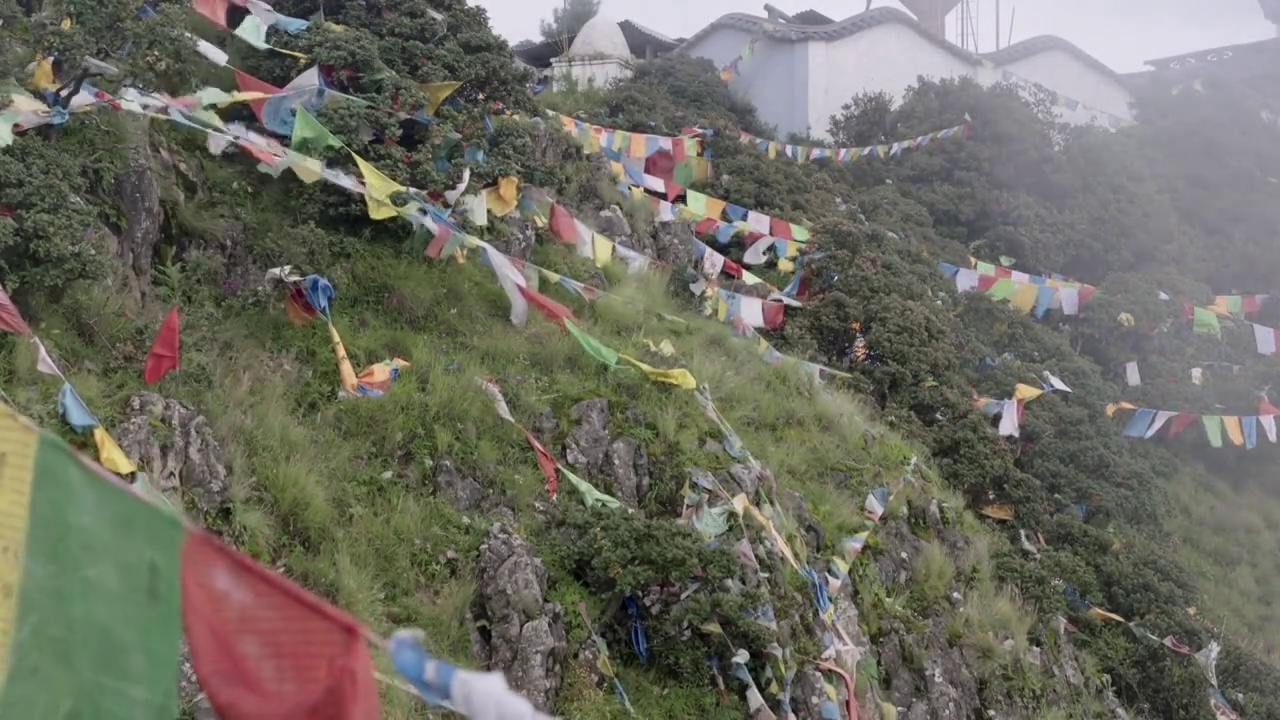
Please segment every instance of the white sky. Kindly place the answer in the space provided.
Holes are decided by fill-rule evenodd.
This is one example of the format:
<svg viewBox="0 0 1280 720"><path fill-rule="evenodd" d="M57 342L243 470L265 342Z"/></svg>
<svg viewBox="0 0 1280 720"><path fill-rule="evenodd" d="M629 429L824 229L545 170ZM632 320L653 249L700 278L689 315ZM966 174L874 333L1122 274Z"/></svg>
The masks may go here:
<svg viewBox="0 0 1280 720"><path fill-rule="evenodd" d="M1008 37L1010 17L1016 9L1013 31L1014 42L1041 34L1060 35L1120 72L1142 70L1144 61L1202 49L1275 37L1277 28L1264 19L1257 0L1000 0L1002 35ZM603 0L601 14L616 20L629 19L674 38L690 36L721 15L739 11L764 17L763 0ZM493 29L513 44L523 39L537 39L539 21L548 17L561 0L468 0L487 9ZM865 0L775 0L771 3L788 14L811 8L837 20L862 12ZM980 51L994 50L997 0L968 0L977 8ZM893 0L874 0L873 7L903 7ZM949 36L954 30L953 18L948 21Z"/></svg>

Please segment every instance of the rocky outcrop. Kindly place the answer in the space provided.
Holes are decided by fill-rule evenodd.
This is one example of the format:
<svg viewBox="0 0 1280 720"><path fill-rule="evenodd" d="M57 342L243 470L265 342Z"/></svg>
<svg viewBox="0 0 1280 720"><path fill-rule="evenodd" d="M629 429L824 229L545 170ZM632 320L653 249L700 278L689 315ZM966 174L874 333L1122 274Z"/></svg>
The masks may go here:
<svg viewBox="0 0 1280 720"><path fill-rule="evenodd" d="M150 295L152 266L156 246L160 239L164 216L156 170L156 159L151 147L148 120L144 117L125 114L122 118L127 165L122 173L116 178L114 190L125 220L125 225L118 238L112 235L105 236L112 245L110 249L121 262L126 287L137 302L144 302Z"/></svg>
<svg viewBox="0 0 1280 720"><path fill-rule="evenodd" d="M592 478L603 477L610 482L600 484L602 490L611 494L631 507L638 507L648 493L650 478L648 453L644 445L629 437L612 438L610 430L610 410L608 401L602 397L579 402L571 408L570 413L576 424L569 432L565 444L565 457L568 464Z"/></svg>
<svg viewBox="0 0 1280 720"><path fill-rule="evenodd" d="M534 556L528 543L501 524L494 524L479 552L477 594L474 616L478 624L487 621L487 628L473 644L490 669L503 671L512 686L540 708L547 711L553 709L561 686L563 665L567 648L567 641L563 626L563 610L559 605L546 600L547 574L542 562Z"/></svg>
<svg viewBox="0 0 1280 720"><path fill-rule="evenodd" d="M113 434L124 453L146 473L155 487L167 496L188 501L205 517L222 511L227 507L228 474L219 444L214 437L205 417L181 403L150 392L135 393L126 404L127 419L114 430Z"/></svg>
<svg viewBox="0 0 1280 720"><path fill-rule="evenodd" d="M453 462L447 459L443 459L435 464L435 471L432 485L435 494L450 501L461 511L469 511L478 508L485 497L484 489L474 479L464 476Z"/></svg>

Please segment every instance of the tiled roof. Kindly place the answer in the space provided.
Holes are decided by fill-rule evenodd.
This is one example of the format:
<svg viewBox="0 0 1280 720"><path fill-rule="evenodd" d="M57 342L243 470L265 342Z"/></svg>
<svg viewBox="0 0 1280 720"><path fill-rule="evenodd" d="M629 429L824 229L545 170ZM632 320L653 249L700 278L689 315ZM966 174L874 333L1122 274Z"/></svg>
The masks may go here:
<svg viewBox="0 0 1280 720"><path fill-rule="evenodd" d="M880 7L829 24L813 26L783 23L741 13L735 13L722 16L684 42L679 49L688 48L718 28L732 28L757 36L782 41L795 42L817 40L836 40L846 38L868 29L888 24L899 24L916 31L920 36L956 57L975 65L984 59L997 66L1009 63L1049 50L1062 50L1109 77L1118 78L1117 74L1103 63L1068 41L1055 36L1038 36L1016 43L998 51L979 56L930 33L910 15L896 8Z"/></svg>
<svg viewBox="0 0 1280 720"><path fill-rule="evenodd" d="M947 52L968 62L976 63L976 57L971 53L928 32L910 15L896 8L883 7L870 10L830 24L813 26L790 24L741 13L734 13L722 16L692 36L681 45L680 49L686 49L719 28L737 29L758 36L781 41L794 42L818 40L836 40L846 38L868 29L888 24L899 24L915 30L924 38Z"/></svg>
<svg viewBox="0 0 1280 720"><path fill-rule="evenodd" d="M1083 50L1066 40L1057 36L1041 35L1020 41L995 52L985 53L981 57L998 66L1005 65L1046 51L1059 50L1071 55L1092 68L1114 79L1119 77L1115 71Z"/></svg>

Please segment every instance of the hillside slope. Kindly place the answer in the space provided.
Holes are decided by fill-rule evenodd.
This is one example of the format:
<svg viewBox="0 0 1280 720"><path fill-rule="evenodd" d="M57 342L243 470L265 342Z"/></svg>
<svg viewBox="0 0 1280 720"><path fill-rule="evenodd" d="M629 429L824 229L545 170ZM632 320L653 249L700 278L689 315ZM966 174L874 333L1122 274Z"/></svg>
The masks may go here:
<svg viewBox="0 0 1280 720"><path fill-rule="evenodd" d="M366 201L330 184L264 174L249 154L213 156L196 128L106 108L23 133L0 153L0 261L5 285L75 389L159 486L225 539L380 630L424 627L431 650L462 664L499 668L534 701L569 718L630 717L602 667L612 667L637 717L743 717L754 686L775 712L818 718L846 698L840 668L853 686L860 717L1118 717L1121 701L1144 717L1210 718L1206 680L1196 664L1067 604L1061 582L1102 606L1199 649L1215 635L1184 609L1231 619L1218 679L1245 717L1280 717L1274 670L1234 643L1236 621L1269 644L1268 559L1238 548L1275 546L1266 487L1250 484L1230 502L1259 520L1206 526L1205 494L1224 496L1220 455L1175 456L1152 445L1125 443L1102 407L1120 398L1112 364L1140 341L1105 320L1119 302L1144 325L1177 311L1150 302L1157 286L1182 298L1232 280L1253 291L1266 279L1256 254L1201 275L1189 269L1234 250L1222 244L1270 221L1265 216L1209 242L1193 233L1244 211L1189 203L1189 187L1153 186L1162 141L1185 127L1144 129L1141 141L1084 134L1055 154L1055 129L1011 93L923 83L898 110L868 102L853 145L912 136L972 119L972 135L882 162L827 166L770 159L738 143L731 129L767 133L705 64L680 60L641 65L634 79L602 94L546 98L547 106L611 127L673 136L693 121L713 129L714 178L694 186L720 199L813 226L816 252L802 257L811 296L770 339L780 350L851 374L819 388L791 363L769 364L727 325L699 317L686 275L694 245L691 222L656 222L648 203L619 193L608 167L551 124L528 121L539 108L480 10L447 0L399 0L375 9L330 3L309 31L270 38L321 67L334 90L364 100L327 103L315 116L343 145L315 150L333 167L356 171L351 152L409 187L447 191L469 170L471 193L517 176L522 198L549 191L577 218L626 247L654 254L665 270L639 274L582 260L527 210L465 228L515 259L608 292L601 295L543 279L542 293L573 310L574 325L605 346L661 369L688 369L750 455L737 451L691 390L652 380L534 312L522 327L508 321L511 302L480 251L424 259L428 239L400 220L369 221ZM112 93L127 81L177 96L207 85L232 91L237 76L200 58L181 34L189 29L231 51L231 66L282 88L303 69L292 56L253 49L175 4L146 19L116 0L75 12L72 26L0 6L8 69L22 83L31 51L54 51L73 70L80 56L112 57L122 78L97 81ZM954 297L934 266L971 253L1057 268L1102 285L1098 307L1070 335L977 296ZM397 357L409 362L383 397L334 399L340 376L322 320L291 324L265 270L286 265L326 276L337 290L331 318L356 369ZM1 386L11 403L45 427L62 428L55 385L39 372L30 344L4 334ZM1075 393L1047 395L1026 406L1022 444L1008 445L969 401L971 391L999 397L1047 371L1068 380ZM149 389L139 375L150 337L170 303L182 309L182 369ZM562 465L554 503L529 440L500 415L479 377L500 385L510 412ZM428 104L422 83L463 82L427 123L396 115ZM421 702L387 687L386 717L421 717ZM965 508L1011 504L1013 523L982 523ZM878 522L864 516L864 497L881 487L893 496ZM1175 208L1176 226L1107 245ZM780 531L728 509L736 496L748 498ZM858 319L875 363L849 362ZM283 0L276 12L313 18L317 2ZM222 121L259 122L249 107L220 108ZM585 493L563 472L568 469L622 506ZM1180 265L1158 250L1160 237L1178 237ZM1022 530L1047 540L1034 556L1019 547ZM1017 359L980 375L980 360L1008 353ZM198 692L187 693L187 715L206 717ZM747 651L746 682L732 672L735 651ZM870 531L864 553L848 552L846 539ZM1089 501L1086 523L1057 510ZM613 663L601 664L591 629L606 643ZM1208 567L1241 579L1233 592ZM632 603L647 642L635 643Z"/></svg>

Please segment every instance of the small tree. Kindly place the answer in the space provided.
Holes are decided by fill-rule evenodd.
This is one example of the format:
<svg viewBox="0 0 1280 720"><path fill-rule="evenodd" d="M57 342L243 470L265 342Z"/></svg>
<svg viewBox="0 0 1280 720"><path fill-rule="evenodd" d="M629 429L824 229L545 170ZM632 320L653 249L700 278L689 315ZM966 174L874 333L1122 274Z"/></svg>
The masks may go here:
<svg viewBox="0 0 1280 720"><path fill-rule="evenodd" d="M565 0L564 6L553 9L550 21L543 20L540 25L540 32L544 40L550 41L576 34L586 23L598 14L600 7L600 0Z"/></svg>

